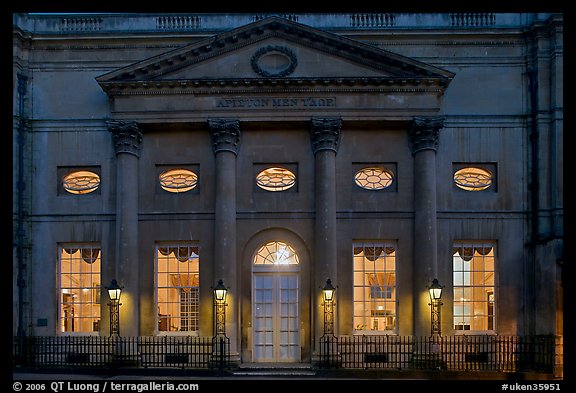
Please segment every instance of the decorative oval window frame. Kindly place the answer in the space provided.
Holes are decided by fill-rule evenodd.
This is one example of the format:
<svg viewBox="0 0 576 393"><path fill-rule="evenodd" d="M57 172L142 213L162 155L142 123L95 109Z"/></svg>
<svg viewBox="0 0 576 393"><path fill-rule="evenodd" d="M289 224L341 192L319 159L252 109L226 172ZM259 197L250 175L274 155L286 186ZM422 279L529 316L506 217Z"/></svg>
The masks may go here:
<svg viewBox="0 0 576 393"><path fill-rule="evenodd" d="M182 193L187 192L197 187L198 183L198 175L193 171L189 169L183 168L172 168L164 171L158 175L158 180L161 188L165 191L172 193ZM172 176L186 174L194 179L193 180L177 185L171 186L165 183L165 179L172 174Z"/></svg>
<svg viewBox="0 0 576 393"><path fill-rule="evenodd" d="M251 65L254 71L259 75L265 77L284 77L293 73L297 65L297 58L293 51L286 47L282 46L270 46L272 45L258 49L251 59ZM275 53L287 57L288 61L288 66L278 72L273 72L266 70L259 64L259 60L263 57L270 54L274 54Z"/></svg>
<svg viewBox="0 0 576 393"><path fill-rule="evenodd" d="M456 186L462 190L475 192L482 191L486 190L492 186L494 182L494 175L491 170L477 166L467 166L454 171L453 177L453 181ZM474 175L479 175L478 181L469 181L471 173L475 171ZM465 175L462 175L467 172L465 171L470 172Z"/></svg>
<svg viewBox="0 0 576 393"><path fill-rule="evenodd" d="M261 170L256 176L256 185L261 189L271 192L281 192L290 189L296 185L296 175L289 169L278 166L274 166ZM278 173L284 175L288 178L288 182L281 182L273 183L269 180L267 183L262 179L266 174L269 178L271 176L264 173L268 171L278 171L282 173Z"/></svg>
<svg viewBox="0 0 576 393"><path fill-rule="evenodd" d="M354 181L357 187L365 190L372 191L378 191L386 189L392 186L394 182L395 178L393 171L387 168L378 166L370 166L359 169L354 176ZM360 184L359 174L366 174L366 180L365 178L366 184ZM368 182L368 178L372 176L376 176L381 181L372 181ZM376 171L380 172L380 175L373 174L367 175L366 172L369 171ZM381 186L374 186L370 187L369 184L378 184L381 183ZM385 174L389 175L386 179L381 176Z"/></svg>
<svg viewBox="0 0 576 393"><path fill-rule="evenodd" d="M97 190L100 186L101 181L100 177L97 173L87 170L75 170L65 175L62 179L62 186L65 191L71 194L79 195L83 195L91 193ZM83 178L90 179L95 179L95 182L88 181L85 186L80 186L78 182Z"/></svg>

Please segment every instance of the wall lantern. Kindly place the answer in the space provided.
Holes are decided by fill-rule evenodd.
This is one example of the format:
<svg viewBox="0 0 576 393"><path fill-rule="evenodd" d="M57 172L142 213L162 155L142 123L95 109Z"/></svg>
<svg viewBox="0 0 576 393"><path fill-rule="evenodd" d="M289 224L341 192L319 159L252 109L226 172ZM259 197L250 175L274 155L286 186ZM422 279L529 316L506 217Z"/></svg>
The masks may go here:
<svg viewBox="0 0 576 393"><path fill-rule="evenodd" d="M107 289L110 301L108 304L110 307L110 337L119 337L120 317L119 309L121 304L119 301L121 296L122 288L117 282L114 278L106 289Z"/></svg>
<svg viewBox="0 0 576 393"><path fill-rule="evenodd" d="M120 287L115 279L113 279L110 285L106 288L108 292L109 297L111 301L119 301L120 299L122 288Z"/></svg>
<svg viewBox="0 0 576 393"><path fill-rule="evenodd" d="M332 285L331 280L332 279L327 279L326 283L323 289L324 302L332 302L334 297L334 295L336 288Z"/></svg>
<svg viewBox="0 0 576 393"><path fill-rule="evenodd" d="M440 337L441 333L441 309L442 303L441 301L442 289L444 287L439 284L438 279L434 278L431 285L428 289L429 289L430 302L431 310L431 332L432 336L436 339Z"/></svg>
<svg viewBox="0 0 576 393"><path fill-rule="evenodd" d="M438 279L434 278L432 284L429 288L429 293L431 301L438 301L441 299L443 286L440 285Z"/></svg>
<svg viewBox="0 0 576 393"><path fill-rule="evenodd" d="M220 279L217 285L214 289L214 296L217 303L224 303L226 300L227 293L227 289L224 285L222 279Z"/></svg>

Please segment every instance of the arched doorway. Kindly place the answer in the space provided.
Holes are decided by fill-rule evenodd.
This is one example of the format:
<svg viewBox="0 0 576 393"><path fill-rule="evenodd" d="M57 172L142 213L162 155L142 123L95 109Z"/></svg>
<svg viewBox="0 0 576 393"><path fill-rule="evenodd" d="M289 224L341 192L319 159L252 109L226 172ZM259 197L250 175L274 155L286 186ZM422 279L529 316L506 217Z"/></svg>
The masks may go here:
<svg viewBox="0 0 576 393"><path fill-rule="evenodd" d="M280 241L269 241L258 248L252 260L252 350L254 362L299 362L301 354L300 331L301 307L300 263L299 258L293 247L287 243Z"/></svg>

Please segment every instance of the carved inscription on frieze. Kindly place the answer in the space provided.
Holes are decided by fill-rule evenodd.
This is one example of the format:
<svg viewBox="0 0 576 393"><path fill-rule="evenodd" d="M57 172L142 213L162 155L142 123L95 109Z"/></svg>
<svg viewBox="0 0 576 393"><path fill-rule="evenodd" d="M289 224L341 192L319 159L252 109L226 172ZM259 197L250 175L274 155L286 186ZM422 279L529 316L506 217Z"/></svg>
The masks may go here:
<svg viewBox="0 0 576 393"><path fill-rule="evenodd" d="M236 109L240 108L257 109L298 108L317 108L336 107L336 97L270 97L252 97L250 98L219 98L215 99L215 107L219 109Z"/></svg>

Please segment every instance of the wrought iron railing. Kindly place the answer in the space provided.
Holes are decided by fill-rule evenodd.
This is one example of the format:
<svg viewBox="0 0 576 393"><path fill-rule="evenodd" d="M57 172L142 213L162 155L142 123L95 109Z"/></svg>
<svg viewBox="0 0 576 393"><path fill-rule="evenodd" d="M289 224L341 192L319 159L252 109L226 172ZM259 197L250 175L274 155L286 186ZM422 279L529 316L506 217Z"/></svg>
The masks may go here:
<svg viewBox="0 0 576 393"><path fill-rule="evenodd" d="M518 372L530 371L552 373L555 365L555 336L503 336L495 335L467 336L463 335L440 337L433 340L429 337L381 335L346 335L342 336L326 335L320 339L318 368L391 369L397 370L410 369L433 370ZM15 337L13 357L15 365L39 368L112 368L124 367L139 368L225 369L231 369L229 337L160 336L120 337L82 336L58 336L43 337L24 337L21 342Z"/></svg>
<svg viewBox="0 0 576 393"><path fill-rule="evenodd" d="M510 336L490 335L468 336L462 335L433 338L425 337L382 335L351 335L338 337L325 336L320 339L319 355L319 368L334 367L361 369L379 368L400 370L405 369L414 369L464 371L485 371L516 372L531 371L547 373L553 373L555 361L555 341L553 336Z"/></svg>
<svg viewBox="0 0 576 393"><path fill-rule="evenodd" d="M60 367L89 368L112 368L123 367L156 368L219 369L230 369L230 343L227 337L162 336L118 337L84 336L58 336L43 337L33 336L24 338L23 343L19 344L16 338L14 348L14 358L16 365L41 368L45 367L56 368Z"/></svg>

